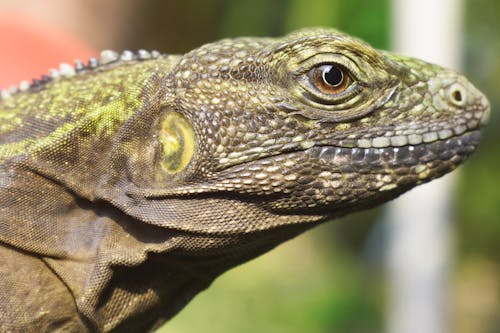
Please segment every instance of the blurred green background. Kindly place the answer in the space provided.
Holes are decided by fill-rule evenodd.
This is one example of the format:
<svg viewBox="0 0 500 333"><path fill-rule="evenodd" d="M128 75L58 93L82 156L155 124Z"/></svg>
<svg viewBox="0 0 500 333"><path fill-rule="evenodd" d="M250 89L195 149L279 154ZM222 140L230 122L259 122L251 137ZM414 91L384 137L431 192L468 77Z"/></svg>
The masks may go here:
<svg viewBox="0 0 500 333"><path fill-rule="evenodd" d="M363 333L384 331L387 300L384 274L384 226L379 209L357 214L320 226L261 257L230 271L217 279L209 289L199 295L178 315L159 331L172 333L215 332L272 332ZM358 0L195 0L173 1L147 0L71 1L81 8L82 22L67 19L72 12L52 16L51 11L70 2L50 1L39 2L26 0L0 0L0 7L17 7L50 20L63 29L71 30L94 47L122 49L156 49L170 53L182 53L200 45L224 37L247 36L278 36L300 27L321 25L335 27L362 38L377 48L390 48L390 1ZM473 83L489 96L493 112L489 126L484 131L483 142L476 153L461 170L455 205L455 254L450 291L450 319L453 333L487 333L500 332L500 171L500 115L500 1L482 0L467 0L465 4L464 71Z"/></svg>

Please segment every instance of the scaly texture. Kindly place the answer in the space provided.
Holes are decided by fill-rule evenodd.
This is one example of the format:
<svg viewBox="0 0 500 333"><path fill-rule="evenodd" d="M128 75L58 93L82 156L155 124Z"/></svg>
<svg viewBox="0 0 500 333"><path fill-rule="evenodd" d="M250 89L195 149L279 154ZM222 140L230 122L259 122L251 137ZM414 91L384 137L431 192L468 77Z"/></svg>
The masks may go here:
<svg viewBox="0 0 500 333"><path fill-rule="evenodd" d="M479 140L479 127L486 122L490 110L486 98L459 74L425 62L370 48L366 43L335 30L309 28L278 39L256 38L229 39L206 45L181 56L145 52L103 53L101 60L91 59L87 66L78 61L74 67L66 65L39 80L1 92L0 112L0 332L140 332L153 330L178 311L198 292L226 270L258 255L327 219L381 204L416 186L450 172L474 150Z"/></svg>

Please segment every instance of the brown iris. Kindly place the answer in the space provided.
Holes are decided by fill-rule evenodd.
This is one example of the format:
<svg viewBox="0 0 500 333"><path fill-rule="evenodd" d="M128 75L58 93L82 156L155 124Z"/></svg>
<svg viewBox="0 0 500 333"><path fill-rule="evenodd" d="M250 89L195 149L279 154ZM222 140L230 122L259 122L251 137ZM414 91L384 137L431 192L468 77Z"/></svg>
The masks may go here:
<svg viewBox="0 0 500 333"><path fill-rule="evenodd" d="M334 94L339 94L345 91L350 84L351 80L347 70L341 66L336 64L325 64L312 69L312 84L322 93L331 95Z"/></svg>

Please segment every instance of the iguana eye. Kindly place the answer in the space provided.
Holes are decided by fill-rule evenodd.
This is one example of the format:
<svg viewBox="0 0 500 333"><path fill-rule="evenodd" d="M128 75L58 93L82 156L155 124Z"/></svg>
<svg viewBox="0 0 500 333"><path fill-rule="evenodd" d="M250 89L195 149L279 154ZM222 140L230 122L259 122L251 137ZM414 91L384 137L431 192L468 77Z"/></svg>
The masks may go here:
<svg viewBox="0 0 500 333"><path fill-rule="evenodd" d="M330 95L334 95L339 94L343 92L348 88L352 81L347 70L343 67L337 64L326 64L315 67L309 71L309 76L312 85L322 93Z"/></svg>
<svg viewBox="0 0 500 333"><path fill-rule="evenodd" d="M170 112L165 117L161 124L159 139L161 145L160 162L162 168L169 174L175 174L184 170L192 158L195 150L195 137L193 128L188 119L181 114L176 112Z"/></svg>

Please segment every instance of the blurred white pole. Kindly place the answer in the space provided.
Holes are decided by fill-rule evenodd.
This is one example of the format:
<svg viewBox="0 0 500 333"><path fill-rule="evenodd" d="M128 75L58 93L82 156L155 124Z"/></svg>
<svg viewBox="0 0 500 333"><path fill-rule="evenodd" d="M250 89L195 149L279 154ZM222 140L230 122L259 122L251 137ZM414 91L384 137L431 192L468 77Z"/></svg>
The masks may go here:
<svg viewBox="0 0 500 333"><path fill-rule="evenodd" d="M390 204L387 214L390 235L387 255L390 295L388 326L388 333L442 333L449 332L449 271L451 267L452 215L452 194L456 175L452 174L426 185L419 187ZM392 0L392 34L394 50L400 53L413 56L459 70L461 62L462 43L462 0Z"/></svg>

